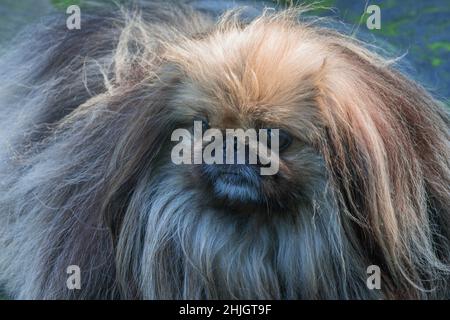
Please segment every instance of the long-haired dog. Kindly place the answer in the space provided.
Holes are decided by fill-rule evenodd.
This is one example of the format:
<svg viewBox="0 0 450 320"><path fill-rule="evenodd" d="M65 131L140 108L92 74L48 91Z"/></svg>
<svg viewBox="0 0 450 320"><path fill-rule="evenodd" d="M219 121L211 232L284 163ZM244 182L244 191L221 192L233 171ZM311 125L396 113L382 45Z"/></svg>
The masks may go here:
<svg viewBox="0 0 450 320"><path fill-rule="evenodd" d="M417 84L396 71L392 62L368 50L362 43L308 19L298 18L298 10L267 12L253 19L244 19L236 12L227 13L219 20L185 6L159 3L136 10L104 15L83 15L81 30L66 30L64 19L57 19L41 31L28 31L28 41L20 42L0 60L0 282L12 297L23 299L113 299L209 299L232 298L267 299L416 299L449 297L450 247L450 174L449 119L443 107ZM178 128L191 128L195 118L212 128L276 128L280 129L279 172L272 176L254 175L254 166L176 165L171 160L171 133ZM81 290L67 288L67 266L80 266ZM379 266L381 281L379 289L367 287L367 267Z"/></svg>

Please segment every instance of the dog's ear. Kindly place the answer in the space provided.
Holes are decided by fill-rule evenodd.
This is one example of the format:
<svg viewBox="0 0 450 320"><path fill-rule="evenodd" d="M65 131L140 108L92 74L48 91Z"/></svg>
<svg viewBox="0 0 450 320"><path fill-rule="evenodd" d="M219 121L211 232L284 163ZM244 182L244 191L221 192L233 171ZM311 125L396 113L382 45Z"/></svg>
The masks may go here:
<svg viewBox="0 0 450 320"><path fill-rule="evenodd" d="M342 210L358 229L364 228L363 234L372 235L363 243L377 260L384 265L397 289L413 293L418 292L412 283L420 287L430 288L421 281L419 276L428 272L432 278L447 268L443 263L441 250L448 247L448 226L450 199L448 185L450 174L448 136L448 126L445 122L446 116L437 103L421 88L367 52L340 44L339 49L340 54L328 65L319 83L321 95L317 103L326 120L327 130L322 149ZM438 224L447 229L437 234L429 213L439 207ZM438 240L444 234L447 240ZM436 247L436 241L440 242L440 247ZM444 260L449 258L446 252Z"/></svg>
<svg viewBox="0 0 450 320"><path fill-rule="evenodd" d="M43 246L51 248L48 253L52 257L42 257L42 260L53 259L54 265L43 277L59 279L51 283L59 288L52 288L58 293L66 289L61 287L65 282L52 273L62 270L68 265L75 264L87 272L86 281L91 277L107 282L111 281L110 275L114 273L114 248L121 226L122 219L137 182L145 173L155 169L154 165L166 138L170 139L171 125L169 101L175 89L178 79L175 74L169 70L165 70L165 76L148 84L142 83L127 87L120 87L106 94L96 96L75 110L61 122L54 136L47 141L48 145L37 155L37 159L53 159L51 168L46 171L37 173L40 184L34 183L29 185L28 192L35 196L24 204L24 210L36 210L39 216L50 217L53 225L66 227L70 232L53 232L46 235ZM89 283L83 281L83 291L72 293L88 298L91 288L94 293L96 282ZM57 208L58 214L53 213Z"/></svg>
<svg viewBox="0 0 450 320"><path fill-rule="evenodd" d="M179 79L176 69L169 66L164 66L158 79L149 84L143 83L133 86L126 91L122 91L116 96L109 100L108 108L118 114L120 126L108 129L103 139L108 140L114 145L105 164L104 188L105 192L102 197L101 209L108 224L112 229L113 235L117 235L121 210L126 209L127 199L132 193L133 189L139 178L149 171L155 170L155 162L158 158L162 149L166 146L173 126L169 101L174 95Z"/></svg>

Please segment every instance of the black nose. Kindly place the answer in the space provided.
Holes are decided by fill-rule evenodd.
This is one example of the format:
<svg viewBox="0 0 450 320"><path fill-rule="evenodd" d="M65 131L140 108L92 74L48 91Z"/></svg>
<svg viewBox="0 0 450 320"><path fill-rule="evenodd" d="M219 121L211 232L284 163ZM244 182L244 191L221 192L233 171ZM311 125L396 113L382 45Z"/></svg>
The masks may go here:
<svg viewBox="0 0 450 320"><path fill-rule="evenodd" d="M205 177L212 182L214 182L221 179L230 183L230 184L249 185L258 186L260 182L260 177L258 169L255 165L239 164L202 164L202 172Z"/></svg>
<svg viewBox="0 0 450 320"><path fill-rule="evenodd" d="M223 153L223 164L202 164L201 169L202 175L205 179L207 184L211 186L214 193L219 199L223 199L232 203L255 203L261 201L261 182L260 169L257 162L257 157L252 159L250 153L249 146L245 144L240 145L236 140L229 146L233 155L233 161L227 161L227 146L224 142ZM238 159L239 147L245 151L245 155L244 159Z"/></svg>
<svg viewBox="0 0 450 320"><path fill-rule="evenodd" d="M260 162L256 150L252 150L248 143L239 142L238 139L234 139L234 143L231 145L224 140L223 147L223 164L207 164L203 165L203 172L208 178L213 180L222 177L227 177L231 180L236 182L245 183L258 184L260 179L259 172L259 167L263 166ZM231 160L226 158L229 151ZM240 159L238 153L242 154ZM214 152L212 156L215 156Z"/></svg>

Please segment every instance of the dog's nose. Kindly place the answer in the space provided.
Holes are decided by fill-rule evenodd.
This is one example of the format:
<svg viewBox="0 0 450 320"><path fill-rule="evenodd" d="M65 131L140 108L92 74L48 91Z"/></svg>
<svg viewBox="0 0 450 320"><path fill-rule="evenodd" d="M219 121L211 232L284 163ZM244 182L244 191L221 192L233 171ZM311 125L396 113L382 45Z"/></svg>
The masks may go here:
<svg viewBox="0 0 450 320"><path fill-rule="evenodd" d="M205 164L202 167L202 174L206 177L207 183L217 198L225 200L230 203L253 203L261 201L261 181L258 173L253 166L249 165Z"/></svg>
<svg viewBox="0 0 450 320"><path fill-rule="evenodd" d="M202 174L213 184L219 183L227 185L244 186L259 188L261 182L260 169L261 164L257 152L257 148L251 143L249 139L245 140L240 140L236 138L232 141L224 141L222 153L223 159L222 164L206 164L202 165Z"/></svg>
<svg viewBox="0 0 450 320"><path fill-rule="evenodd" d="M202 167L202 172L209 180L213 182L220 178L225 180L233 184L235 183L244 185L247 184L258 185L260 179L257 168L253 165L241 164L203 164Z"/></svg>

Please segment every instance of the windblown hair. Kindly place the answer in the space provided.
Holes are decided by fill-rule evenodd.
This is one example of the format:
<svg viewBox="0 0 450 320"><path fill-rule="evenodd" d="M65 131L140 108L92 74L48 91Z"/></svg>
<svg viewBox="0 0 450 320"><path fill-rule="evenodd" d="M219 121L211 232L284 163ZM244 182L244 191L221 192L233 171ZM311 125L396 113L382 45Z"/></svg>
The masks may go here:
<svg viewBox="0 0 450 320"><path fill-rule="evenodd" d="M124 10L111 14L83 15L81 30L67 31L63 17L50 21L42 31L32 31L0 60L0 281L12 297L23 299L204 299L233 298L264 299L407 299L450 298L450 170L449 119L443 107L421 87L397 71L393 62L368 50L363 43L298 15L300 10L268 11L253 19L242 19L238 12L228 12L218 21L189 7L158 3L139 10ZM286 193L295 201L295 208L285 214L253 213L242 215L208 205L210 197L184 180L184 169L171 163L168 154L171 131L200 105L215 112L263 113L268 120L282 123L305 142L303 169L289 171ZM81 266L82 290L68 290L66 268L71 265ZM381 290L370 290L366 285L368 265L378 265L381 270Z"/></svg>

